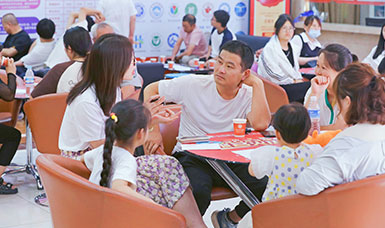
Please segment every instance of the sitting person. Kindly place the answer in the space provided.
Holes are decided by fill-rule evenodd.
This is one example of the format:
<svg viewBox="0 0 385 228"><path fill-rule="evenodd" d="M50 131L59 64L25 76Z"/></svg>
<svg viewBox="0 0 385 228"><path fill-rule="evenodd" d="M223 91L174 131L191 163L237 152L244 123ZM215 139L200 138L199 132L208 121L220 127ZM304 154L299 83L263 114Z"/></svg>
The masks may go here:
<svg viewBox="0 0 385 228"><path fill-rule="evenodd" d="M190 61L191 61L195 58L199 58L205 54L207 50L207 43L203 32L196 25L196 20L195 16L191 14L188 14L183 17L182 28L180 32L179 37L173 49L171 59L172 61L176 61L186 65L191 65ZM187 49L184 52L177 56L181 45L183 41Z"/></svg>
<svg viewBox="0 0 385 228"><path fill-rule="evenodd" d="M378 68L378 72L381 74L385 74L385 58L383 58L383 59L379 65Z"/></svg>
<svg viewBox="0 0 385 228"><path fill-rule="evenodd" d="M343 129L346 127L346 123L341 115L337 115L339 111L337 105L334 104L335 96L333 88L333 83L339 72L345 68L348 64L352 63L352 55L347 48L339 44L330 44L320 51L317 65L315 69L316 77L311 80L311 88L307 92L305 98L305 107L308 107L310 102L310 97L316 96L320 107L320 122L321 130L334 130Z"/></svg>
<svg viewBox="0 0 385 228"><path fill-rule="evenodd" d="M288 94L289 101L297 101L302 103L307 90L310 86L310 82L303 82L301 73L299 71L299 63L298 59L301 51L297 45L293 44L291 40L294 34L294 24L291 16L282 13L276 21L274 26L275 28L275 35L271 37L267 44L263 49L258 61L258 74L272 82L282 86Z"/></svg>
<svg viewBox="0 0 385 228"><path fill-rule="evenodd" d="M249 167L249 173L259 179L266 175L270 178L262 198L262 202L297 193L295 189L296 185L296 181L300 172L305 168L309 166L322 150L321 146L316 144L312 145L304 144L302 141L307 138L311 125L310 118L306 109L303 105L294 103L281 106L274 116L272 123L275 129L278 142L280 146L265 146L257 148L251 154L251 161Z"/></svg>
<svg viewBox="0 0 385 228"><path fill-rule="evenodd" d="M230 18L230 16L226 11L222 10L218 10L213 13L213 16L211 20L211 24L213 28L211 32L207 54L203 57L206 60L217 57L219 53L221 47L227 42L232 40L236 40L236 38L235 34L230 31L227 27L227 24Z"/></svg>
<svg viewBox="0 0 385 228"><path fill-rule="evenodd" d="M2 144L0 147L0 195L5 194L15 194L19 191L13 185L4 181L1 177L13 158L18 148L20 142L21 136L20 131L15 128L2 124L0 124L0 144ZM0 99L7 101L11 101L14 99L16 88L16 67L13 59L6 58L8 64L6 66L7 80L7 84L0 79ZM1 59L1 53L0 56Z"/></svg>
<svg viewBox="0 0 385 228"><path fill-rule="evenodd" d="M385 23L384 23L381 28L381 30L377 46L374 47L369 54L362 62L362 63L366 63L370 65L374 70L377 70L380 63L384 58L385 60Z"/></svg>
<svg viewBox="0 0 385 228"><path fill-rule="evenodd" d="M45 18L38 22L36 29L39 38L34 41L31 46L28 54L24 56L18 61L15 63L17 67L22 69L18 72L25 72L19 76L23 77L26 70L26 66L31 66L33 71L34 71L36 76L43 77L46 72L40 72L45 66L45 62L53 49L55 45L55 40L52 38L55 33L55 25L53 21L49 19Z"/></svg>
<svg viewBox="0 0 385 228"><path fill-rule="evenodd" d="M96 24L91 27L91 34L93 43L95 43L98 38L105 34L115 33L113 27L110 25L104 22Z"/></svg>
<svg viewBox="0 0 385 228"><path fill-rule="evenodd" d="M110 110L114 104L122 100L120 85L123 80L131 80L135 71L135 65L133 48L127 37L115 34L105 34L97 40L91 49L86 61L87 63L83 68L83 77L70 91L67 98L67 104L60 130L58 147L61 151L62 156L70 157L76 159L86 152L103 144L105 138L104 129L105 121L110 114ZM159 109L160 104L165 100L160 98L158 101L151 103L152 106L151 111Z"/></svg>
<svg viewBox="0 0 385 228"><path fill-rule="evenodd" d="M16 17L13 13L8 13L2 16L2 25L4 29L8 35L5 40L3 44L3 48L1 54L6 57L12 57L16 62L22 57L27 54L32 42L27 32L23 30L20 26Z"/></svg>
<svg viewBox="0 0 385 228"><path fill-rule="evenodd" d="M69 92L72 87L79 81L82 76L81 68L84 61L91 47L92 43L89 33L83 28L78 26L70 29L65 32L63 39L65 50L70 61L58 64L48 71L48 72L43 79L35 88L32 92L31 96L36 97L48 94L55 93Z"/></svg>
<svg viewBox="0 0 385 228"><path fill-rule="evenodd" d="M184 215L188 227L206 227L203 221L193 197L188 178L184 172L182 167L176 159L170 156L157 155L133 157L134 149L142 145L146 139L148 134L151 117L151 112L138 101L129 99L117 103L111 110L111 114L105 123L105 131L106 137L104 145L86 153L80 160L84 162L87 167L91 172L89 180L96 184L113 189L146 201L159 204L165 207L174 209Z"/></svg>
<svg viewBox="0 0 385 228"><path fill-rule="evenodd" d="M327 188L340 184L362 179L371 176L385 173L384 167L385 159L385 77L377 74L369 65L360 63L354 63L349 65L339 73L334 81L333 86L335 97L340 110L340 114L344 119L346 123L350 126L337 135L324 149L323 153L313 161L314 162L300 174L297 180L296 189L298 193L306 195L315 195Z"/></svg>
<svg viewBox="0 0 385 228"><path fill-rule="evenodd" d="M202 135L221 132L233 131L233 118L247 118L249 124L256 130L264 130L270 124L270 111L266 100L263 83L258 77L250 74L250 68L254 60L254 54L251 48L241 41L230 41L223 45L216 61L213 75L198 75L186 76L170 80L155 82L146 87L144 91L144 98L148 99L154 95L164 96L166 101L181 104L182 108L178 137ZM223 187L228 186L225 182L205 160L182 152L180 142L174 149L173 156L180 161L191 183L195 199L202 215L206 212L211 200L211 191L213 187ZM227 209L215 212L212 216L212 220L221 227L234 227L250 209L242 200L233 210ZM267 178L259 180L249 175L247 164L227 164L249 189L260 199L265 189ZM154 125L154 129L144 146L146 154L153 154L162 144L162 140L158 126Z"/></svg>
<svg viewBox="0 0 385 228"><path fill-rule="evenodd" d="M298 35L295 35L291 43L301 47L301 51L299 59L299 65L302 67L315 67L318 57L319 51L321 50L322 46L317 39L321 34L321 20L316 16L307 16L304 22L304 32Z"/></svg>

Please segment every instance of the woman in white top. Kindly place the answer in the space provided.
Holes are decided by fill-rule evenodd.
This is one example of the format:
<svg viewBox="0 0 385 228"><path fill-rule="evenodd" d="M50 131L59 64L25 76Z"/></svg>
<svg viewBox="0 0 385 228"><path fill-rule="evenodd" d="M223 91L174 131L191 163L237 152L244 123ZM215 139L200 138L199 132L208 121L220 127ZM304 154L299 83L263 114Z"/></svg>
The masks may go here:
<svg viewBox="0 0 385 228"><path fill-rule="evenodd" d="M166 207L171 208L181 213L185 216L188 227L206 227L204 224L191 190L188 178L179 162L174 157L163 155L150 155L140 156L136 158L133 155L135 148L142 145L146 140L151 119L151 113L141 102L134 100L126 100L118 103L112 108L110 116L105 123L105 129L106 139L104 145L86 153L80 160L84 162L87 167L91 172L89 180L93 183L119 191L150 202L159 204Z"/></svg>
<svg viewBox="0 0 385 228"><path fill-rule="evenodd" d="M291 40L294 34L294 24L291 16L285 14L281 14L275 23L275 35L271 37L269 41L263 49L258 61L258 74L270 81L280 85L284 88L290 101L296 101L302 103L306 92L310 86L310 82L303 82L301 73L299 71L299 63L300 47L291 42Z"/></svg>
<svg viewBox="0 0 385 228"><path fill-rule="evenodd" d="M84 61L88 53L91 48L92 44L91 38L87 30L81 27L77 26L69 29L64 33L63 39L65 51L70 60L74 62L64 71L59 80L57 86L56 93L68 93L72 88L82 77L82 73L81 69Z"/></svg>
<svg viewBox="0 0 385 228"><path fill-rule="evenodd" d="M99 38L92 48L87 60L87 64L81 81L73 87L68 96L67 101L67 106L62 123L59 136L59 148L62 152L62 156L77 158L88 150L95 148L103 144L105 136L104 131L104 122L108 117L111 109L113 105L121 100L121 94L119 86L123 79L131 80L135 67L132 45L126 37L114 34L106 34Z"/></svg>
<svg viewBox="0 0 385 228"><path fill-rule="evenodd" d="M336 136L325 148L323 153L314 161L312 165L304 170L299 176L297 183L297 192L307 195L312 195L317 194L327 188L337 185L358 180L371 176L385 173L384 165L385 159L385 77L377 75L371 67L365 64L359 63L355 63L348 66L339 73L333 84L334 93L341 111L341 115L350 127L346 129Z"/></svg>
<svg viewBox="0 0 385 228"><path fill-rule="evenodd" d="M339 72L352 62L352 56L349 50L345 47L339 44L330 44L320 51L319 57L317 63L317 65L315 69L316 77L311 80L311 88L307 92L305 98L305 107L308 107L310 101L310 97L316 96L320 107L320 120L321 130L330 130L343 129L347 126L341 115L338 115L339 111L338 107L335 103L335 96L333 88L333 83Z"/></svg>
<svg viewBox="0 0 385 228"><path fill-rule="evenodd" d="M312 15L307 17L304 22L304 31L300 34L295 36L291 42L292 43L300 47L301 51L299 59L299 65L302 67L315 67L319 52L321 50L322 46L317 39L321 34L321 27L322 29L321 20L316 16Z"/></svg>
<svg viewBox="0 0 385 228"><path fill-rule="evenodd" d="M281 14L275 23L275 35L271 37L269 41L263 49L258 61L258 74L267 79L277 84L291 84L297 82L302 82L302 77L299 68L298 60L300 52L300 47L290 42L294 34L294 24L292 18L286 14Z"/></svg>
<svg viewBox="0 0 385 228"><path fill-rule="evenodd" d="M377 46L374 47L369 54L369 55L361 62L370 64L370 65L373 69L377 71L379 65L382 60L385 56L385 22L382 26L381 30L380 35Z"/></svg>

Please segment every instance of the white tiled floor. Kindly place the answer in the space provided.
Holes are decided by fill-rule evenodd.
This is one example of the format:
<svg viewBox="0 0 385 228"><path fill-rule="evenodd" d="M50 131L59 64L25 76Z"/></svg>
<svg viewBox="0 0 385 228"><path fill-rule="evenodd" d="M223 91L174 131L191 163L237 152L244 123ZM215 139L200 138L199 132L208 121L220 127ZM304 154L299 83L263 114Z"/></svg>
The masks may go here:
<svg viewBox="0 0 385 228"><path fill-rule="evenodd" d="M15 195L0 195L0 228L12 227L13 228L52 228L52 226L49 208L37 205L34 201L35 196L44 192L37 190L34 178L30 175L25 173L16 174L5 176L4 179L16 185L19 189L19 193ZM229 200L213 201L211 204L203 218L208 227L212 228L211 219L211 213L216 210L220 210L226 207L232 208L241 200L238 198L234 198ZM12 162L18 164L26 164L26 154L25 150L19 150ZM239 225L239 227L251 227L251 220L250 216L246 216ZM34 151L34 158L37 158L38 152Z"/></svg>

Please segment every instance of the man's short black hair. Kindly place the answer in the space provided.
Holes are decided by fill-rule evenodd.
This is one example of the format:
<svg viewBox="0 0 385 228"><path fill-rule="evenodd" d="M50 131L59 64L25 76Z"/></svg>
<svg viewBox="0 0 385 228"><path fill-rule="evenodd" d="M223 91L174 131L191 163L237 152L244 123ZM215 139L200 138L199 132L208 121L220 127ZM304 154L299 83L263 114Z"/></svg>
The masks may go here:
<svg viewBox="0 0 385 228"><path fill-rule="evenodd" d="M308 135L311 125L311 121L306 108L302 104L298 103L293 103L281 106L275 114L272 123L273 127L280 133L282 138L285 142L293 144L294 143L299 143L306 139Z"/></svg>
<svg viewBox="0 0 385 228"><path fill-rule="evenodd" d="M196 23L196 19L194 15L190 14L186 14L183 18L182 20L183 22L187 22L191 25L194 25Z"/></svg>
<svg viewBox="0 0 385 228"><path fill-rule="evenodd" d="M38 34L41 38L47 39L51 39L53 36L55 32L55 25L53 21L49 19L45 18L41 20L37 23L36 30Z"/></svg>
<svg viewBox="0 0 385 228"><path fill-rule="evenodd" d="M244 71L251 68L251 67L254 62L254 55L253 51L247 44L242 41L237 40L233 40L233 41L226 42L220 49L220 53L224 50L237 55L240 56L241 60L241 66L243 71Z"/></svg>
<svg viewBox="0 0 385 228"><path fill-rule="evenodd" d="M213 14L217 22L221 23L221 26L225 28L226 27L228 22L230 18L229 14L226 11L222 10L218 10L213 13L215 14Z"/></svg>

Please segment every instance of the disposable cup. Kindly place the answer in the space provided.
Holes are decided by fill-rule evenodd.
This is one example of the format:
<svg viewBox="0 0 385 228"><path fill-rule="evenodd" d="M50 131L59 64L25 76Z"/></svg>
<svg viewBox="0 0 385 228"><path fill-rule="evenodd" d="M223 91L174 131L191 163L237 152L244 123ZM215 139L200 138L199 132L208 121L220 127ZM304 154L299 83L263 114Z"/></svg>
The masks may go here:
<svg viewBox="0 0 385 228"><path fill-rule="evenodd" d="M156 58L152 58L150 59L151 63L156 63L157 61L157 59Z"/></svg>
<svg viewBox="0 0 385 228"><path fill-rule="evenodd" d="M193 62L194 67L198 68L199 64L199 58L195 58L194 57Z"/></svg>
<svg viewBox="0 0 385 228"><path fill-rule="evenodd" d="M203 70L205 66L205 62L203 61L199 61L199 69L202 70Z"/></svg>
<svg viewBox="0 0 385 228"><path fill-rule="evenodd" d="M7 66L8 64L8 59L6 57L2 56L1 61L0 67L1 66Z"/></svg>
<svg viewBox="0 0 385 228"><path fill-rule="evenodd" d="M159 55L159 59L161 63L165 63L166 61L166 56L162 56L164 55L160 56Z"/></svg>
<svg viewBox="0 0 385 228"><path fill-rule="evenodd" d="M209 64L209 69L214 69L215 61L214 59L211 59L207 62L209 63L208 66Z"/></svg>
<svg viewBox="0 0 385 228"><path fill-rule="evenodd" d="M168 67L169 69L173 69L174 67L174 61L168 61Z"/></svg>
<svg viewBox="0 0 385 228"><path fill-rule="evenodd" d="M243 137L245 136L246 124L246 119L233 119L234 136L237 137Z"/></svg>

